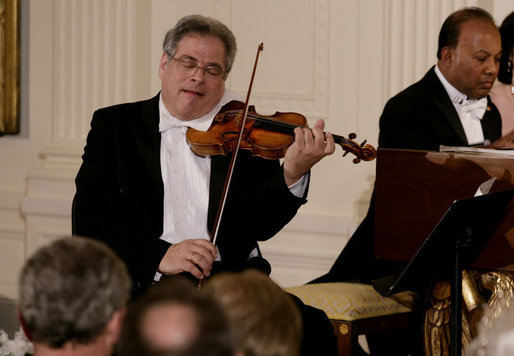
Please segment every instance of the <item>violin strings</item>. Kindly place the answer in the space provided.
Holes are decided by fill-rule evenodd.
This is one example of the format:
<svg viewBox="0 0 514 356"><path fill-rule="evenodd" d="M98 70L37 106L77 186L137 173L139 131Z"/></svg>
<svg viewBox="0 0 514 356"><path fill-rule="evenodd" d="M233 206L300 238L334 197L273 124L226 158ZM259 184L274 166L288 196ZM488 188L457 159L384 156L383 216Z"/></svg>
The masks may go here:
<svg viewBox="0 0 514 356"><path fill-rule="evenodd" d="M270 123L274 125L285 127L289 128L294 130L295 127L300 127L305 128L308 126L297 125L289 123L263 117L255 115L250 114L247 116L258 121L262 121L266 123ZM336 143L341 143L341 142L352 145L352 142L349 141L345 138L341 136L333 134Z"/></svg>
<svg viewBox="0 0 514 356"><path fill-rule="evenodd" d="M274 119L264 117L249 113L248 112L247 117L255 120L281 127L287 128L293 130L297 127L305 128L308 126L298 125L281 121ZM335 142L339 144L343 143L347 144L351 146L355 146L362 147L355 143L349 140L344 137L339 135L333 134ZM224 116L237 116L241 110L233 110L231 111L224 112Z"/></svg>
<svg viewBox="0 0 514 356"><path fill-rule="evenodd" d="M248 117L255 120L274 125L287 128L293 130L298 127L306 128L308 126L298 125L281 121L260 116L253 114L248 113L247 116ZM353 146L356 144L342 136L333 134L335 142L339 144L342 143L348 144ZM224 114L230 116L235 116L239 114L238 109L233 111L229 111Z"/></svg>

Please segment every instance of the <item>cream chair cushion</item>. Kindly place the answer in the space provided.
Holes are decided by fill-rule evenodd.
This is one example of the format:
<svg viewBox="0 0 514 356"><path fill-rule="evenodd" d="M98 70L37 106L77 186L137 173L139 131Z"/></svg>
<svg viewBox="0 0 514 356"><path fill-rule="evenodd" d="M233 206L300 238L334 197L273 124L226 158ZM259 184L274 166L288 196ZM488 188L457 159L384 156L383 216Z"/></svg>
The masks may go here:
<svg viewBox="0 0 514 356"><path fill-rule="evenodd" d="M331 283L309 284L298 286L285 288L286 291L297 296L306 304L315 307L324 311L330 320L341 320L352 321L360 319L403 313L412 311L416 297L415 293L408 291L399 293L389 297L382 297L379 293L375 291L371 285L355 283L342 283Z"/></svg>

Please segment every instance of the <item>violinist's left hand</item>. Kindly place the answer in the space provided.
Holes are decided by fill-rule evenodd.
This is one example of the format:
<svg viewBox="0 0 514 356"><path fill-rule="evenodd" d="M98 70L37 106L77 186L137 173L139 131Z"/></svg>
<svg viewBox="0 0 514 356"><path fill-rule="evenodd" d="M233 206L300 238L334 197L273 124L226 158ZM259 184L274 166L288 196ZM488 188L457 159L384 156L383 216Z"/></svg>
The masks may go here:
<svg viewBox="0 0 514 356"><path fill-rule="evenodd" d="M332 134L323 132L325 123L320 118L316 123L312 129L295 127L295 141L287 150L284 159L284 177L287 185L289 186L295 183L315 165L319 161L324 157L333 153L335 149L335 144Z"/></svg>

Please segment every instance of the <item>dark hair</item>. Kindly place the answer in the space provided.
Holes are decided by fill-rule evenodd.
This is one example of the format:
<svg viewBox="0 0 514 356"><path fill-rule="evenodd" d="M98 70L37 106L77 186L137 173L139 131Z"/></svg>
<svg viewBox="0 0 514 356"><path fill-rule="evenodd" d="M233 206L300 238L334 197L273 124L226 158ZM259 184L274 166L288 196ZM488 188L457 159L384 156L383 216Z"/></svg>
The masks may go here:
<svg viewBox="0 0 514 356"><path fill-rule="evenodd" d="M496 27L493 17L486 11L477 7L467 7L453 13L447 17L442 26L439 34L438 43L437 58L441 60L441 52L444 47L450 47L454 48L457 46L459 39L461 26L462 24L472 20L482 20L490 23Z"/></svg>
<svg viewBox="0 0 514 356"><path fill-rule="evenodd" d="M85 344L93 341L104 331L114 312L125 307L130 295L130 279L125 264L105 244L91 239L75 237L67 237L40 248L28 260L22 270L20 277L20 307L22 323L26 328L31 340L45 344L53 348L60 348L69 341Z"/></svg>
<svg viewBox="0 0 514 356"><path fill-rule="evenodd" d="M191 281L182 276L170 276L156 285L151 287L138 299L128 307L121 335L116 350L116 354L127 356L195 356L209 355L216 356L232 356L234 352L233 342L229 327L228 321L220 305L211 297L198 292L197 288L193 285ZM160 306L179 307L189 307L195 317L194 321L198 330L195 337L184 345L174 345L173 347L159 348L144 336L143 319L152 308Z"/></svg>
<svg viewBox="0 0 514 356"><path fill-rule="evenodd" d="M500 62L500 66L498 76L499 81L505 84L511 84L513 77L513 67L514 65L513 60L510 59L514 45L514 10L503 21L499 29L501 37L502 51Z"/></svg>
<svg viewBox="0 0 514 356"><path fill-rule="evenodd" d="M229 73L232 67L235 57L237 49L236 41L234 36L230 29L221 22L212 18L199 15L191 15L181 18L174 27L166 33L163 43L163 51L168 55L168 59L174 56L176 52L178 44L182 39L185 36L192 33L197 33L203 36L211 35L219 38L224 43L226 55L225 62L225 74Z"/></svg>

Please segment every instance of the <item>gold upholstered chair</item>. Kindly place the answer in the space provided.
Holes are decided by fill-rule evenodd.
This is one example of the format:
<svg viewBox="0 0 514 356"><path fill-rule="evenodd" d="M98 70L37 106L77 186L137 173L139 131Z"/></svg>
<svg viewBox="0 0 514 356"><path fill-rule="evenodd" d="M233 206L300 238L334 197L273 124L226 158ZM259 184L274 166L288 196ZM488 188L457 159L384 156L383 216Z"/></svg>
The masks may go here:
<svg viewBox="0 0 514 356"><path fill-rule="evenodd" d="M406 329L413 325L416 297L415 293L408 291L396 294L390 297L382 297L371 285L356 283L341 283L329 283L309 284L292 287L283 288L288 292L297 296L306 304L322 310L326 313L332 324L337 338L339 356L353 356L358 348L358 335L373 334Z"/></svg>

